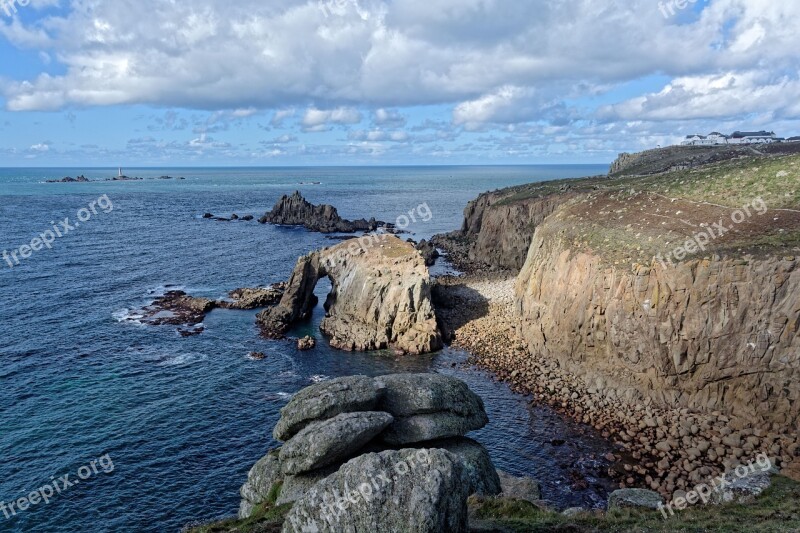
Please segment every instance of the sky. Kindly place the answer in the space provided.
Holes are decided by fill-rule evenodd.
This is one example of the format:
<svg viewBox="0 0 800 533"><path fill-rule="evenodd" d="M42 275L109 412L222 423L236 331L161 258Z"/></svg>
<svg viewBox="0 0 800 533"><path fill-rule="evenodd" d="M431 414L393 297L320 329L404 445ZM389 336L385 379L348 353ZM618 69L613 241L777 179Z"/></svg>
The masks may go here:
<svg viewBox="0 0 800 533"><path fill-rule="evenodd" d="M0 0L0 166L224 166L529 164L608 163L620 154L677 143L687 134L768 129L786 137L800 134L800 2L791 0L110 0Z"/></svg>

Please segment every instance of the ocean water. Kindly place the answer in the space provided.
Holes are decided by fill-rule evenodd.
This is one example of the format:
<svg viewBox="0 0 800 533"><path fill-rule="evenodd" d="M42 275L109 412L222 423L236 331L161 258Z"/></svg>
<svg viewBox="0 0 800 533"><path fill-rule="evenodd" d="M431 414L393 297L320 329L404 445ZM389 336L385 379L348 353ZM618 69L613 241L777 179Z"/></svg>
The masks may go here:
<svg viewBox="0 0 800 533"><path fill-rule="evenodd" d="M204 212L260 216L282 195L299 190L313 203L332 203L347 218L375 217L391 222L425 204L433 217L410 225L416 239L459 228L465 204L482 191L541 180L599 174L607 168L594 166L545 167L308 168L259 169L125 169L125 174L153 178L166 174L186 179L52 184L43 181L82 174L93 180L115 175L117 169L0 169L0 250L8 253L0 262L0 459L0 532L172 532L191 521L235 515L239 502L238 490L252 464L272 447L271 430L291 394L310 384L336 376L410 371L447 373L466 380L485 400L492 423L473 435L487 446L497 466L512 473L531 475L543 481L545 498L559 505L600 506L609 483L598 474L606 467L598 457L611 449L601 438L512 392L486 374L461 366L467 354L449 349L432 356L399 359L387 353L349 354L330 349L316 328L323 315L320 308L295 334L314 333L320 341L316 351L301 353L289 342L263 340L256 331L255 312L216 310L207 316L203 334L183 339L172 326L146 327L135 321L136 311L169 288L176 287L198 296L220 297L233 289L285 280L299 255L333 243L324 236L300 229L265 226L252 222L219 222L201 219ZM24 511L8 504L54 482L59 490ZM57 227L62 236L23 259L20 247ZM266 360L254 361L246 355L253 350L266 353ZM588 479L583 490L571 485L580 476ZM319 287L322 302L328 287Z"/></svg>

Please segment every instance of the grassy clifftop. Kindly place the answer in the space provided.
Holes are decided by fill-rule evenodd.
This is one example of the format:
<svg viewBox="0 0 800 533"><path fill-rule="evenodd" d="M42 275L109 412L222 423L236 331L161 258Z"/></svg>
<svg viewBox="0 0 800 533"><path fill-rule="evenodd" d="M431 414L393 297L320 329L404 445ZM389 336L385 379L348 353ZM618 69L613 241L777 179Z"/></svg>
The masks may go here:
<svg viewBox="0 0 800 533"><path fill-rule="evenodd" d="M545 230L551 236L559 236L578 249L598 255L616 265L649 264L654 257L669 258L672 262L718 254L735 258L750 254L800 256L800 155L772 157L751 157L715 163L698 168L677 170L645 177L622 177L592 181L593 190L572 200L547 221Z"/></svg>

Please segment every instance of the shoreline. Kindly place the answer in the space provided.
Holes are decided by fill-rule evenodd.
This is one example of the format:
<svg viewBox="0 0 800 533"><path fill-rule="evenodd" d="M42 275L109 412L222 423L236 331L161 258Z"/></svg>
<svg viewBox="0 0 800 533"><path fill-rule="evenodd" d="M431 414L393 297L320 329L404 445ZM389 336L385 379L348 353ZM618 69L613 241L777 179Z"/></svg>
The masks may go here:
<svg viewBox="0 0 800 533"><path fill-rule="evenodd" d="M491 272L468 268L462 276L437 276L437 312L450 345L470 353L468 364L490 372L496 379L508 383L514 392L530 395L533 404L547 405L563 416L592 427L620 451L605 457L613 464L608 473L620 488L646 488L657 491L669 499L764 453L773 459L773 464L789 464L798 453L798 443L791 436L748 427L745 421L737 420L719 411L701 412L695 409L658 407L650 399L634 404L619 398L610 398L601 387L587 385L583 378L566 372L556 360L546 360L528 352L521 334L523 325L514 312L516 276L507 271Z"/></svg>

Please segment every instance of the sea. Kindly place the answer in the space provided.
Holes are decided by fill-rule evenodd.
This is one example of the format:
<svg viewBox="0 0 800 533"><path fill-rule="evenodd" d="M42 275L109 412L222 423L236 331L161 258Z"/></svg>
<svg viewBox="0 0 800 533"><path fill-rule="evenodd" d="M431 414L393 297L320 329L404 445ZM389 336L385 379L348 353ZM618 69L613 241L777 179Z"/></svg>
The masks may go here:
<svg viewBox="0 0 800 533"><path fill-rule="evenodd" d="M169 289L218 299L238 287L256 287L286 280L299 256L336 243L327 236L297 228L204 219L204 213L260 217L283 195L299 190L310 202L336 205L342 217L410 221L408 238L421 239L460 228L464 206L482 192L525 183L606 173L606 166L436 167L272 168L125 168L124 174L144 178L136 181L104 181L118 174L118 169L28 168L0 170L0 408L0 532L178 532L187 524L236 515L240 488L251 466L277 443L270 434L281 409L298 389L339 376L434 371L463 379L484 399L491 423L470 435L486 445L497 467L512 474L532 476L541 482L544 499L556 507L603 507L610 486L603 457L613 447L590 428L572 422L516 393L488 374L464 364L468 354L451 348L426 357L398 357L390 352L344 353L330 348L317 328L325 312L319 307L310 321L290 334L317 336L317 350L300 353L292 342L261 339L253 311L215 310L206 316L202 334L183 338L174 326L150 326L140 323L140 310ZM90 183L46 183L80 173ZM437 274L453 270L445 260L434 269ZM321 303L330 286L317 287ZM267 358L255 361L250 352L263 352Z"/></svg>

